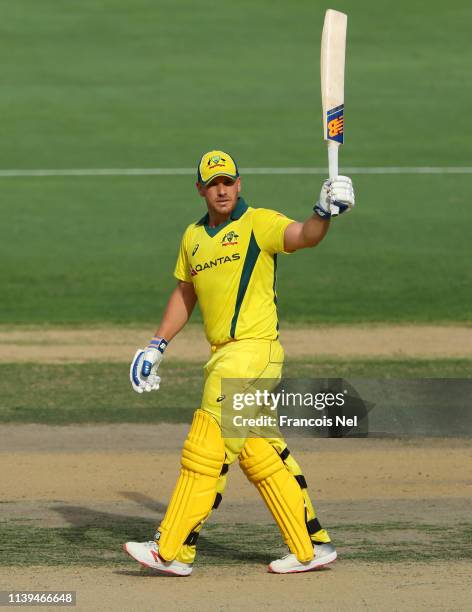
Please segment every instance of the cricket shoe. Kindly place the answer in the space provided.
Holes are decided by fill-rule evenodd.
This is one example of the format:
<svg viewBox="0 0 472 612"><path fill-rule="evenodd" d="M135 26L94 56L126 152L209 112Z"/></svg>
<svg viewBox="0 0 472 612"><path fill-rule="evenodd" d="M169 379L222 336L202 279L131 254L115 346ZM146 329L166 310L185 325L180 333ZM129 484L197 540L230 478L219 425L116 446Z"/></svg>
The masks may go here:
<svg viewBox="0 0 472 612"><path fill-rule="evenodd" d="M184 563L174 560L168 562L160 558L158 546L155 541L151 541L142 543L134 542L128 542L123 545L123 549L134 559L145 567L153 569L163 573L178 576L187 576L191 574L193 568L192 564Z"/></svg>
<svg viewBox="0 0 472 612"><path fill-rule="evenodd" d="M310 571L320 569L336 560L337 556L335 547L330 543L323 544L314 544L314 557L311 561L305 562L300 562L294 554L289 554L280 559L271 562L268 567L268 571L272 573L296 573Z"/></svg>

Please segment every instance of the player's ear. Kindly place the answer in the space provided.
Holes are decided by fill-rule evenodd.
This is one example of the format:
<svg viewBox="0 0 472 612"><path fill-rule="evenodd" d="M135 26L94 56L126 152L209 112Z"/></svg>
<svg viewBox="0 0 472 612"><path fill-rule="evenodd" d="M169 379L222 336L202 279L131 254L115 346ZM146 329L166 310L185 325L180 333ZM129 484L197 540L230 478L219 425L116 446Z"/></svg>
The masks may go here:
<svg viewBox="0 0 472 612"><path fill-rule="evenodd" d="M204 191L205 189L204 185L203 185L197 181L195 184L196 187L201 197L204 197L205 195Z"/></svg>
<svg viewBox="0 0 472 612"><path fill-rule="evenodd" d="M237 191L238 195L240 194L241 190L241 180L239 176L236 181L237 187Z"/></svg>

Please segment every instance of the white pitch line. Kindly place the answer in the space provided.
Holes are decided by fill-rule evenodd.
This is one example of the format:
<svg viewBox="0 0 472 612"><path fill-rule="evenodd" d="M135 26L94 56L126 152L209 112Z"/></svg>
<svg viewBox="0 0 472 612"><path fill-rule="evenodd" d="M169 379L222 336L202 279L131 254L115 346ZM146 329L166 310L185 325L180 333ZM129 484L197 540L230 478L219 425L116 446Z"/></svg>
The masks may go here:
<svg viewBox="0 0 472 612"><path fill-rule="evenodd" d="M105 176L171 176L180 175L191 176L195 174L195 168L99 168L95 169L35 169L27 170L20 169L0 170L0 178L17 177L62 177ZM472 174L472 167L442 167L438 166L426 167L406 167L389 166L385 167L342 167L342 173L349 174L383 175L420 174ZM241 168L241 174L248 175L326 175L327 169L323 167L268 167L266 168Z"/></svg>
<svg viewBox="0 0 472 612"><path fill-rule="evenodd" d="M472 174L472 167L393 167L343 167L342 172L346 174ZM240 173L249 174L294 174L298 175L305 174L319 174L323 175L327 172L327 168L317 167L319 168L309 168L295 167L291 168L242 168Z"/></svg>

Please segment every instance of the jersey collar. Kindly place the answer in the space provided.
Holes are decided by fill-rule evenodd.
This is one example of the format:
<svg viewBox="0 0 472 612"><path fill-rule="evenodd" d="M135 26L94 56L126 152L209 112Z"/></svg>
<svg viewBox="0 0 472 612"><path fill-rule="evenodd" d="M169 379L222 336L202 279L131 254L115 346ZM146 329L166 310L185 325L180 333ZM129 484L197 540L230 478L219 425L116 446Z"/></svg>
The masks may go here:
<svg viewBox="0 0 472 612"><path fill-rule="evenodd" d="M207 233L211 236L213 236L232 221L240 219L245 212L249 208L245 201L242 197L238 197L237 203L228 220L221 224L217 226L212 228L208 227L209 218L209 214L207 213L195 224L198 226L204 226Z"/></svg>

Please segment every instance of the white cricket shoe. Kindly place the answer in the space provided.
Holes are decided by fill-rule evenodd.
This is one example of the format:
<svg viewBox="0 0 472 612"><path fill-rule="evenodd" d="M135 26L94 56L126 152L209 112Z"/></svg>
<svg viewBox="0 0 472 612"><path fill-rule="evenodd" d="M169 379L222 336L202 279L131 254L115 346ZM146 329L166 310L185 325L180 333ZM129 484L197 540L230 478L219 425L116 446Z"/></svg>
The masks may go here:
<svg viewBox="0 0 472 612"><path fill-rule="evenodd" d="M289 554L280 559L271 562L268 567L268 571L272 573L294 573L303 572L320 569L334 561L337 557L336 548L330 543L323 544L314 544L314 557L311 561L305 562L300 562L294 554Z"/></svg>
<svg viewBox="0 0 472 612"><path fill-rule="evenodd" d="M144 566L168 574L179 576L187 576L191 574L193 568L192 564L183 563L175 560L167 562L162 559L159 555L159 550L155 541L151 541L142 543L134 542L128 542L123 545L123 549L134 559Z"/></svg>

